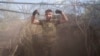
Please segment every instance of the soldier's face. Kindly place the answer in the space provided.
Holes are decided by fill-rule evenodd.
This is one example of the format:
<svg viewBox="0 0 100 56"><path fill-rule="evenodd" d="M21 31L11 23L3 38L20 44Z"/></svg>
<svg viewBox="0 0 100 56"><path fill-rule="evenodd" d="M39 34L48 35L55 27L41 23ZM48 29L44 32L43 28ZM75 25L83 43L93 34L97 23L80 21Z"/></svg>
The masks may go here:
<svg viewBox="0 0 100 56"><path fill-rule="evenodd" d="M45 14L46 18L47 19L51 19L53 16L53 12L48 12Z"/></svg>

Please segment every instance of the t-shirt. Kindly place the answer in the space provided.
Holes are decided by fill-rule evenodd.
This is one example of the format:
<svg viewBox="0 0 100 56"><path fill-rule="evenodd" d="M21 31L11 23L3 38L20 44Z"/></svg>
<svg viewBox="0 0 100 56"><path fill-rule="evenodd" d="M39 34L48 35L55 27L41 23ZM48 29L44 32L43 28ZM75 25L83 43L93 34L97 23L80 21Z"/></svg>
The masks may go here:
<svg viewBox="0 0 100 56"><path fill-rule="evenodd" d="M51 21L41 20L40 19L40 24L42 27L43 33L45 36L49 36L49 37L54 35L55 33L56 35L56 26L60 23L59 20L53 19L49 20Z"/></svg>
<svg viewBox="0 0 100 56"><path fill-rule="evenodd" d="M61 22L58 20L53 19L49 21L44 20L40 20L40 24L42 28L42 34L43 38L44 38L48 41L45 43L51 44L49 43L53 43L56 39L57 35L57 31L56 26Z"/></svg>

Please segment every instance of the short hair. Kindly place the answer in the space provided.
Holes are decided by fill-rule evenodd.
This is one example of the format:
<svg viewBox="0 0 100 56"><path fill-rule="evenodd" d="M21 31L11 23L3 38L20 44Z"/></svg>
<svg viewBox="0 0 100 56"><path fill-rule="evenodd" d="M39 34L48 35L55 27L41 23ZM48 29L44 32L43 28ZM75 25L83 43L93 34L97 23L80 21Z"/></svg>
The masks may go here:
<svg viewBox="0 0 100 56"><path fill-rule="evenodd" d="M51 9L47 9L45 12L45 13L52 12L52 10Z"/></svg>

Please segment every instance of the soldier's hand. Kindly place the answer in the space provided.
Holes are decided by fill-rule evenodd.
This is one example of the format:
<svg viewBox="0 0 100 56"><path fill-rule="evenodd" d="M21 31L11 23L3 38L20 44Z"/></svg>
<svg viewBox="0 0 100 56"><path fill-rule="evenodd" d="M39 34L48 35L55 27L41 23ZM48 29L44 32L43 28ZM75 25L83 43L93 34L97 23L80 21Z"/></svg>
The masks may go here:
<svg viewBox="0 0 100 56"><path fill-rule="evenodd" d="M35 16L36 14L40 15L39 14L38 10L36 10L31 14Z"/></svg>
<svg viewBox="0 0 100 56"><path fill-rule="evenodd" d="M60 10L56 10L55 13L58 14L62 14L62 11Z"/></svg>

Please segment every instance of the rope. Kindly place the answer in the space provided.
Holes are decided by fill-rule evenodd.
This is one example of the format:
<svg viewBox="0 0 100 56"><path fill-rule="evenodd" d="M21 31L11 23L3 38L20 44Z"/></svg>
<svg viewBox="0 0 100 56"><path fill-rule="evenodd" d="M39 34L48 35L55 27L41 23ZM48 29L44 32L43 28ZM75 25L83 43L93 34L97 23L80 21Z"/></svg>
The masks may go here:
<svg viewBox="0 0 100 56"><path fill-rule="evenodd" d="M63 4L62 2L61 4L57 3L55 4L55 3L45 3L45 2L40 2L40 3L28 3L28 2L7 2L7 1L0 1L0 3L4 3L4 4L32 4L32 5L40 5L41 4L41 5L68 5L68 4ZM82 3L82 2L79 2L75 4L79 5L79 6L84 6L85 5L85 6L88 6L88 5L93 5L93 4L90 3ZM99 3L98 4L94 4L94 5L100 5ZM70 5L69 6L70 6ZM72 6L72 5L71 5Z"/></svg>
<svg viewBox="0 0 100 56"><path fill-rule="evenodd" d="M5 11L12 12L24 14L30 14L32 13L21 12L12 10L4 9L0 9L0 11Z"/></svg>
<svg viewBox="0 0 100 56"><path fill-rule="evenodd" d="M43 2L37 3L33 3L21 2L12 2L0 1L0 3L11 4L28 4L37 5L41 4L42 5L67 5L65 4L60 4L48 3Z"/></svg>

